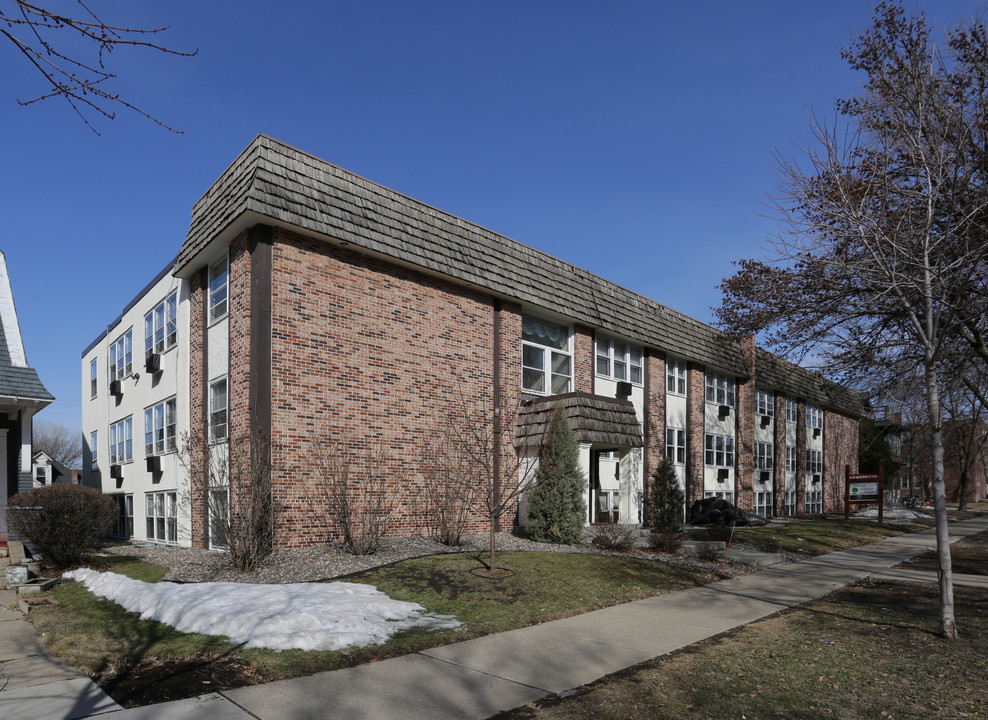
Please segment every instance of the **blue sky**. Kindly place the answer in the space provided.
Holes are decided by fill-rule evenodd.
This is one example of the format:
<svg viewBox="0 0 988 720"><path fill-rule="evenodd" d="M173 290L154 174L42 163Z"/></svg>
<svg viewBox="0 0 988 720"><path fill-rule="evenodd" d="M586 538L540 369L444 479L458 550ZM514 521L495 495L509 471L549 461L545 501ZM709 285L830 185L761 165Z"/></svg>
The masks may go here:
<svg viewBox="0 0 988 720"><path fill-rule="evenodd" d="M113 122L88 114L101 135L94 134L58 99L20 108L14 100L41 94L43 87L10 46L0 45L5 81L0 92L0 124L6 130L0 179L7 260L29 361L58 400L38 418L81 429L80 357L83 350L182 246L193 204L259 131L403 193L557 256L706 322L721 299L716 286L739 258L760 256L776 221L764 216L763 197L775 188L771 154L808 138L807 112L831 116L835 99L855 92L861 81L838 55L854 31L868 26L871 4L862 0L714 2L535 0L449 1L239 2L92 0L88 5L108 23L172 27L161 39L170 48L200 51L193 59L122 47L108 58L115 92L185 133L177 136L125 110ZM980 6L971 2L941 0L927 7L932 20L949 25Z"/></svg>

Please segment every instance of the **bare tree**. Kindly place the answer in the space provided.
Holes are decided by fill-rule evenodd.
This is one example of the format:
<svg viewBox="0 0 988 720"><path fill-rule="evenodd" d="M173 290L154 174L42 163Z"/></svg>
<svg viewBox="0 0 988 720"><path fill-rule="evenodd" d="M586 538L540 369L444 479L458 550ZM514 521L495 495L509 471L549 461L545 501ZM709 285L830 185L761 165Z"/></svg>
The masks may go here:
<svg viewBox="0 0 988 720"><path fill-rule="evenodd" d="M420 466L425 483L426 501L426 511L432 519L437 539L444 544L453 547L458 546L471 518L477 495L476 485L468 480L472 477L470 455L457 442L458 433L451 432L448 423L452 420L444 415L433 426L430 434L431 440L429 446L423 454Z"/></svg>
<svg viewBox="0 0 988 720"><path fill-rule="evenodd" d="M59 424L48 422L36 422L33 427L33 448L35 452L43 451L50 457L68 468L76 467L83 454L82 437L79 432Z"/></svg>
<svg viewBox="0 0 988 720"><path fill-rule="evenodd" d="M988 197L985 193L988 96L988 36L983 25L971 23L946 32L943 45L934 42L924 16L907 17L899 3L882 2L874 13L874 26L858 36L842 54L852 68L866 73L863 91L837 105L846 128L812 120L813 143L801 151L807 168L777 155L780 191L771 201L789 230L774 241L771 262L741 261L739 273L723 282L725 300L717 315L724 326L740 334L772 329L765 339L779 351L803 357L810 352L851 378L918 365L923 380L932 458L940 585L941 631L945 637L956 637L944 484L943 412L940 393L944 352L963 338L974 356L988 315Z"/></svg>
<svg viewBox="0 0 988 720"><path fill-rule="evenodd" d="M77 13L65 14L21 0L0 0L0 34L8 40L42 78L46 89L39 96L26 100L18 99L19 105L28 105L54 97L62 97L90 129L98 133L82 111L86 107L108 119L115 118L115 106L127 108L174 132L179 132L111 91L107 85L117 75L108 69L107 62L112 51L128 46L154 50L168 55L193 56L199 51L185 52L170 49L155 42L155 38L167 30L169 26L148 28L129 27L106 22L98 16L81 0L76 0ZM88 48L92 53L87 56L82 48Z"/></svg>
<svg viewBox="0 0 988 720"><path fill-rule="evenodd" d="M194 512L200 510L211 548L227 550L238 572L251 572L272 553L276 506L273 499L272 442L267 436L258 432L220 441L211 440L206 432L186 436L183 440L180 456L190 479L190 497L182 499L189 504Z"/></svg>
<svg viewBox="0 0 988 720"><path fill-rule="evenodd" d="M329 527L335 524L341 534L343 543L354 555L373 555L379 548L387 528L387 523L396 508L399 488L386 473L388 456L381 446L362 451L351 442L326 440L312 445L312 452L318 472L313 481L313 490L309 498L327 517Z"/></svg>

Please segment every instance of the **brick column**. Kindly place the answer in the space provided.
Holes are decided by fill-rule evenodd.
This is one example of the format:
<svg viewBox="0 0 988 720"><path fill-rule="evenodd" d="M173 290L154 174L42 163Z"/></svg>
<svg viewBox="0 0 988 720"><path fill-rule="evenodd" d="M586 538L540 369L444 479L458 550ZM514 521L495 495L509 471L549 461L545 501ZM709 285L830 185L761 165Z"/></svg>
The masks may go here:
<svg viewBox="0 0 988 720"><path fill-rule="evenodd" d="M755 401L755 378L737 382L736 435L735 483L735 506L750 513L754 511L753 481L754 475L755 419L754 407Z"/></svg>
<svg viewBox="0 0 988 720"><path fill-rule="evenodd" d="M593 393L594 387L594 376L595 354L593 333L591 329L581 326L574 326L573 360L574 386L572 390L589 393Z"/></svg>
<svg viewBox="0 0 988 720"><path fill-rule="evenodd" d="M784 500L786 476L786 397L780 393L776 393L775 400L774 434L773 441L774 445L773 494L773 514L777 516L782 515L784 508Z"/></svg>
<svg viewBox="0 0 988 720"><path fill-rule="evenodd" d="M695 501L703 497L704 481L704 446L705 424L705 366L689 362L688 366L687 409L687 462L686 485L686 506L688 514Z"/></svg>
<svg viewBox="0 0 988 720"><path fill-rule="evenodd" d="M661 351L645 348L644 423L643 471L644 481L644 491L646 498L650 496L651 476L664 456L665 450L666 406L666 377L665 354Z"/></svg>
<svg viewBox="0 0 988 720"><path fill-rule="evenodd" d="M796 515L805 514L805 484L806 464L805 459L807 444L807 433L806 420L807 414L805 401L799 399L797 409L796 446L796 481L795 485L796 499Z"/></svg>

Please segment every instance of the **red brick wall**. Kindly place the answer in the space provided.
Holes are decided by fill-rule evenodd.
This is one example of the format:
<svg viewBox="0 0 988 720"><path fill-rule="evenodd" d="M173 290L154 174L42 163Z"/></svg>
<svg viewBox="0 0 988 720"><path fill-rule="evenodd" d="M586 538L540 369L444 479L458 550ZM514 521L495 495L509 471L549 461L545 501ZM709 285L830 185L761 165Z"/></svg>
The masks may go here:
<svg viewBox="0 0 988 720"><path fill-rule="evenodd" d="M689 362L688 366L687 459L686 502L687 514L695 501L703 498L704 480L705 394L705 367Z"/></svg>
<svg viewBox="0 0 988 720"><path fill-rule="evenodd" d="M805 514L806 466L807 429L806 423L807 415L805 401L799 400L797 404L796 447L796 480L795 484L796 500L796 515Z"/></svg>
<svg viewBox="0 0 988 720"><path fill-rule="evenodd" d="M665 454L666 404L666 369L665 354L660 351L649 350L646 358L645 376L646 380L644 404L645 410L645 430L647 446L643 454L645 459L644 470L644 481L646 498L648 495L652 475Z"/></svg>
<svg viewBox="0 0 988 720"><path fill-rule="evenodd" d="M824 448L823 500L825 512L842 512L844 508L844 488L845 468L849 465L851 474L857 473L858 447L858 420L827 411L824 418Z"/></svg>
<svg viewBox="0 0 988 720"><path fill-rule="evenodd" d="M777 392L775 396L774 439L773 500L773 515L782 516L784 509L784 500L786 480L786 404L786 396Z"/></svg>
<svg viewBox="0 0 988 720"><path fill-rule="evenodd" d="M201 279L201 272L196 272L190 280L190 415L189 461L191 473L195 476L200 474L203 460L200 454L193 452L198 446L195 441L202 431L205 415L202 401L203 391L206 382L203 371L204 355L206 351L203 340L206 292ZM205 497L193 481L190 491L189 503L190 507L192 544L196 547L205 547Z"/></svg>
<svg viewBox="0 0 988 720"><path fill-rule="evenodd" d="M366 450L381 444L388 458L380 472L401 486L398 506L386 529L391 534L419 534L431 531L424 505L425 488L421 468L434 433L435 420L445 409L478 400L490 411L493 394L493 332L494 304L490 298L434 278L283 231L275 231L273 255L272 424L275 444L279 449L276 464L276 498L282 510L275 541L279 549L339 539L338 530L313 486L318 476L310 443L321 438L339 439ZM502 309L502 386L509 401L520 394L521 316L516 306ZM487 529L481 518L474 518L469 530L475 532Z"/></svg>
<svg viewBox="0 0 988 720"><path fill-rule="evenodd" d="M756 417L754 412L755 398L755 379L742 380L739 378L737 383L736 438L735 506L752 513L754 509L753 482L754 474L755 432Z"/></svg>
<svg viewBox="0 0 988 720"><path fill-rule="evenodd" d="M593 330L579 325L574 325L574 391L593 393L594 387L594 368L595 358L594 352Z"/></svg>

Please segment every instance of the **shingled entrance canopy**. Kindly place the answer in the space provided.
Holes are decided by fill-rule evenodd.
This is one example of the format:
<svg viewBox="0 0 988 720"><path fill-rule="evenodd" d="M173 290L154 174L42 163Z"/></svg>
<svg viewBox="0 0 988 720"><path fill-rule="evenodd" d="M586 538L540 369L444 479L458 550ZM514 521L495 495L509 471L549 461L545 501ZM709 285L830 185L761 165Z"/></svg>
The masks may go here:
<svg viewBox="0 0 988 720"><path fill-rule="evenodd" d="M536 447L541 445L554 413L557 409L564 414L579 443L608 448L639 448L643 445L641 432L634 405L629 400L604 397L581 392L574 392L565 394L533 399L524 403L519 411L515 442L516 447Z"/></svg>

